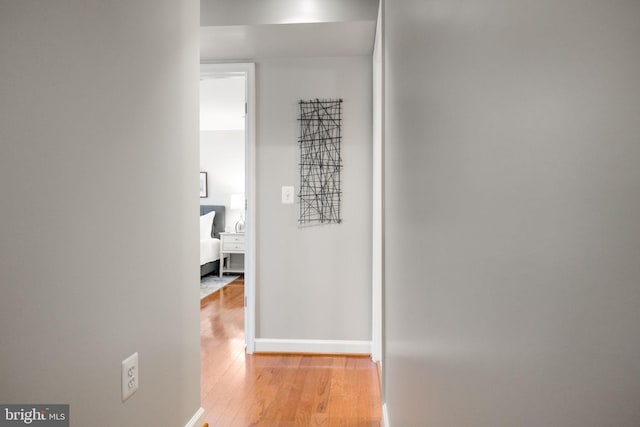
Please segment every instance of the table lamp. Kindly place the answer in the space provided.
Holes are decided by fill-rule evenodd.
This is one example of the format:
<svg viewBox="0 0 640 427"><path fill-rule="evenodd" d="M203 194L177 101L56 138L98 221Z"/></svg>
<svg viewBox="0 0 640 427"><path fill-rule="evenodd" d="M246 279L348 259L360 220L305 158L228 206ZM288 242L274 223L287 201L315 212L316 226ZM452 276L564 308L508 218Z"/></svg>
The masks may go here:
<svg viewBox="0 0 640 427"><path fill-rule="evenodd" d="M244 233L245 229L245 223L243 215L245 207L245 194L232 194L230 200L230 210L240 210L240 219L236 222L235 227L235 231L238 233Z"/></svg>

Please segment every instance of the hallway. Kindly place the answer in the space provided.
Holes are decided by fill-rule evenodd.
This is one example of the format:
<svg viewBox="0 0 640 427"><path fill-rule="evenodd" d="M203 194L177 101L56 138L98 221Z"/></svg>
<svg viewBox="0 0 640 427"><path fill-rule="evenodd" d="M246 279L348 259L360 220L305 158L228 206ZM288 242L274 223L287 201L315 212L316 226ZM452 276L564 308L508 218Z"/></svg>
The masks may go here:
<svg viewBox="0 0 640 427"><path fill-rule="evenodd" d="M205 410L204 422L214 426L381 426L380 390L376 365L367 357L316 355L266 354L244 355L243 304L244 285L242 277L201 302L201 388L202 406Z"/></svg>

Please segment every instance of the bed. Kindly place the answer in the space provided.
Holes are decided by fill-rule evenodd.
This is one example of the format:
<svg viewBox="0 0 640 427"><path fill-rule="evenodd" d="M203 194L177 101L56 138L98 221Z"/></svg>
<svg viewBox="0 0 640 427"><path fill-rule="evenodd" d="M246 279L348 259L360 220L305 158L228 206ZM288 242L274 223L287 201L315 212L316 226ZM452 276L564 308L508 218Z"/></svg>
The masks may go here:
<svg viewBox="0 0 640 427"><path fill-rule="evenodd" d="M211 205L200 205L200 273L201 277L211 273L219 272L220 254L220 244L219 233L225 231L225 206Z"/></svg>

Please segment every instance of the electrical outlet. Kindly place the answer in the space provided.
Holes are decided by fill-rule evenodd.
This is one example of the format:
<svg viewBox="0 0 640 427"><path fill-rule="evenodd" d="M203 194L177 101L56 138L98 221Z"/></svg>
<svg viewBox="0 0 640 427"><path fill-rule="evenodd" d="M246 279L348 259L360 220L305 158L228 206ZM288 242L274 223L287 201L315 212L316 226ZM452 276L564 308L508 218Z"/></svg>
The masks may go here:
<svg viewBox="0 0 640 427"><path fill-rule="evenodd" d="M137 352L122 361L122 401L125 401L137 391L139 382L138 352Z"/></svg>

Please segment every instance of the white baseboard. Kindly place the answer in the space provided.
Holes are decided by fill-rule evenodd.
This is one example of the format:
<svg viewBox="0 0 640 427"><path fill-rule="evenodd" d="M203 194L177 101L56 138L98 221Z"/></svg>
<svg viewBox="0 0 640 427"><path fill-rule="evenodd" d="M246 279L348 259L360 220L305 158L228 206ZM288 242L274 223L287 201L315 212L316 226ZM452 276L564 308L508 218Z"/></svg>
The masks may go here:
<svg viewBox="0 0 640 427"><path fill-rule="evenodd" d="M386 403L385 402L382 406L382 410L383 422L384 427L390 427L388 415L388 412Z"/></svg>
<svg viewBox="0 0 640 427"><path fill-rule="evenodd" d="M199 425L201 418L204 414L204 410L201 406L187 423L184 427L199 427Z"/></svg>
<svg viewBox="0 0 640 427"><path fill-rule="evenodd" d="M256 338L254 341L255 347L255 352L262 353L305 353L328 354L356 354L371 355L371 341L339 340L308 340Z"/></svg>

